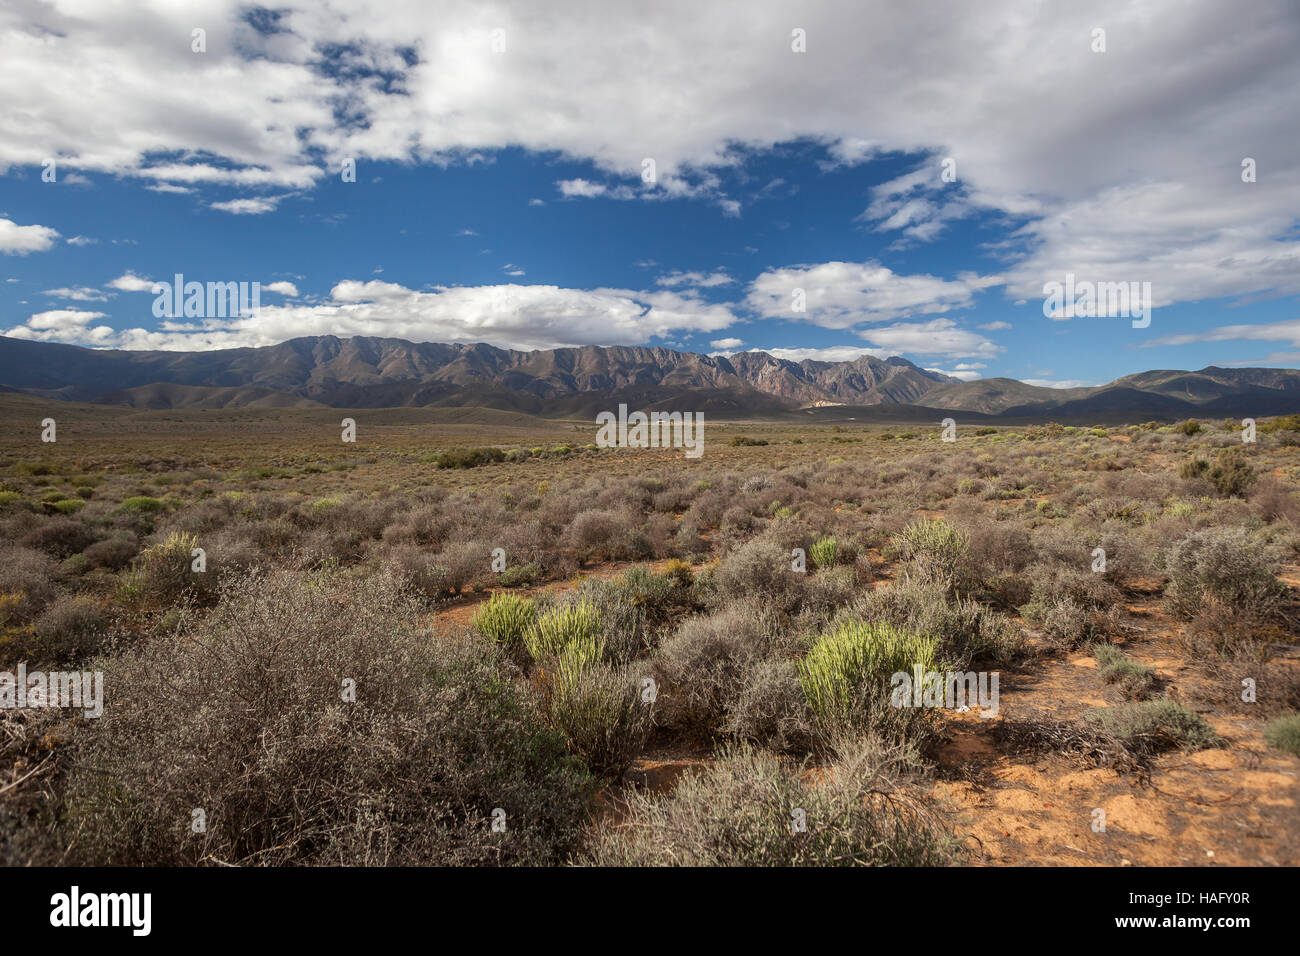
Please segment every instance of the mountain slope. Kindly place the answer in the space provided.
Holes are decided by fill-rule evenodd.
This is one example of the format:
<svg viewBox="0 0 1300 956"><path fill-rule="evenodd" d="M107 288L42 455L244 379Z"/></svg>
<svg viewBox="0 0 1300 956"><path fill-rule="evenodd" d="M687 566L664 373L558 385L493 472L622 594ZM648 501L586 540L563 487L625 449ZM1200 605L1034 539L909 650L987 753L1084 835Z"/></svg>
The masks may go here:
<svg viewBox="0 0 1300 956"><path fill-rule="evenodd" d="M898 357L863 356L850 362L790 361L759 351L713 356L648 346L586 347L523 352L479 344L415 343L393 338L320 336L295 339L272 346L187 353L98 350L0 336L0 387L50 399L123 405L144 409L329 406L334 408L479 407L551 417L587 417L622 403L646 409L687 409L732 417L789 415L813 406L882 406L1002 417L1009 420L1169 420L1197 415L1266 416L1300 411L1300 370L1209 367L1198 371L1150 370L1093 388L1049 389L1002 377L963 382Z"/></svg>

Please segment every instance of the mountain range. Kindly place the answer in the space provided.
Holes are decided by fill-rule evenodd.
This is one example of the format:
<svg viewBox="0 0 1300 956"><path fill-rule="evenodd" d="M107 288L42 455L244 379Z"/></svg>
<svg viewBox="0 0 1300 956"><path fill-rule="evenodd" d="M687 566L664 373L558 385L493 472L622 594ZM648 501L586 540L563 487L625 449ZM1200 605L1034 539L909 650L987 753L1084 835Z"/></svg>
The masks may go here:
<svg viewBox="0 0 1300 956"><path fill-rule="evenodd" d="M717 418L785 418L806 416L829 421L860 410L873 419L924 420L937 411L966 414L968 420L1126 422L1209 416L1265 416L1300 412L1300 369L1206 367L1198 371L1150 370L1095 387L1053 389L1001 377L964 382L897 357L863 356L848 362L786 361L759 350L718 356L641 346L565 348L524 352L477 344L415 343L394 338L321 336L297 338L273 346L192 352L100 350L0 336L0 387L44 398L154 409L260 407L483 407L555 418L585 418L624 402L635 408L700 411Z"/></svg>

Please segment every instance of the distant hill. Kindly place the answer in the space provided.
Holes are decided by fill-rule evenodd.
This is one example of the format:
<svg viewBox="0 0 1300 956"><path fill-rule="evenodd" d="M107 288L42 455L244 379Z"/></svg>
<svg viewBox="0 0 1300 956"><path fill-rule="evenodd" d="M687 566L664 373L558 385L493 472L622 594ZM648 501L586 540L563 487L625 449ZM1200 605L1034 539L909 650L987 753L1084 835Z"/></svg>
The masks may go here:
<svg viewBox="0 0 1300 956"><path fill-rule="evenodd" d="M963 382L897 357L882 360L867 355L847 362L787 361L759 351L717 356L640 346L570 348L522 352L480 344L454 345L371 337L306 336L269 347L192 352L97 350L0 336L0 388L45 398L150 409L223 408L483 408L549 418L586 418L624 402L635 408L698 411L725 418L790 417L836 420L854 416L837 407L878 408L865 418L910 421L939 412L961 412L973 419L1088 421L1171 420L1195 416L1263 416L1300 412L1300 370L1259 368L1148 371L1092 388L1049 389L1002 377Z"/></svg>

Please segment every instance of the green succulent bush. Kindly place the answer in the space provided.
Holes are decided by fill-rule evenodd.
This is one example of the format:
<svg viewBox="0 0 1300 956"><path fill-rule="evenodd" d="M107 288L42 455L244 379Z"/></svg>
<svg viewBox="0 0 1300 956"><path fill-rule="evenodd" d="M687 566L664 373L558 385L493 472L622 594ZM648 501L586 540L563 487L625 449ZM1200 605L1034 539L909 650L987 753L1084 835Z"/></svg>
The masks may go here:
<svg viewBox="0 0 1300 956"><path fill-rule="evenodd" d="M534 600L503 592L494 594L479 610L472 620L472 626L485 636L496 642L512 648L523 644L526 635L537 619L537 609Z"/></svg>
<svg viewBox="0 0 1300 956"><path fill-rule="evenodd" d="M885 728L900 724L904 729L924 713L918 710L890 707L891 678L895 673L902 672L912 675L918 665L924 673L936 670L936 645L934 639L884 623L847 620L822 635L798 664L799 679L815 722L824 732L849 728Z"/></svg>
<svg viewBox="0 0 1300 956"><path fill-rule="evenodd" d="M809 555L817 568L822 569L831 567L836 563L838 548L836 538L832 536L826 536L816 540L809 549Z"/></svg>
<svg viewBox="0 0 1300 956"><path fill-rule="evenodd" d="M557 657L568 645L576 643L588 646L601 643L601 616L596 606L589 601L581 600L573 603L558 604L540 614L524 634L524 643L533 661L540 661Z"/></svg>

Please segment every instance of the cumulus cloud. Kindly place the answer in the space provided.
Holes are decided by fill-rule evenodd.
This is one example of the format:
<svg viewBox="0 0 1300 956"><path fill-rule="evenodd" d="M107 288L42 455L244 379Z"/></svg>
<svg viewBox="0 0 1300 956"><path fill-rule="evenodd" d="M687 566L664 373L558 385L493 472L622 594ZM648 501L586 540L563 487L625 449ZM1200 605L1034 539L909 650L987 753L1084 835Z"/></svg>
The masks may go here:
<svg viewBox="0 0 1300 956"><path fill-rule="evenodd" d="M77 344L134 349L195 350L272 345L301 335L390 336L420 342L487 343L507 348L538 349L596 344L643 344L676 331L711 332L726 328L737 319L727 306L706 302L694 295L662 290L649 292L615 289L578 290L544 285L516 285L436 287L433 291L415 290L388 282L346 280L335 285L326 303L262 306L255 317L168 320L155 332L141 327L119 331L87 324L102 314L74 311L42 313L4 334Z"/></svg>
<svg viewBox="0 0 1300 956"><path fill-rule="evenodd" d="M684 285L705 288L717 287L734 283L736 281L723 270L717 270L711 273L706 273L698 271L674 271L660 277L656 280L656 284L667 287L675 287Z"/></svg>
<svg viewBox="0 0 1300 956"><path fill-rule="evenodd" d="M859 331L859 335L877 347L922 356L971 357L995 357L1005 350L983 336L960 328L950 319L940 318L921 323L901 323L881 328Z"/></svg>
<svg viewBox="0 0 1300 956"><path fill-rule="evenodd" d="M761 350L777 358L798 363L807 360L832 363L837 362L853 361L865 355L883 359L899 353L891 350L848 346L833 346L821 348L770 348Z"/></svg>
<svg viewBox="0 0 1300 956"><path fill-rule="evenodd" d="M61 288L46 290L41 294L48 296L76 301L107 301L108 295L101 290L91 287L75 287L71 288Z"/></svg>
<svg viewBox="0 0 1300 956"><path fill-rule="evenodd" d="M121 276L107 283L106 287L121 291L136 292L152 291L153 281L136 275L132 272L128 271Z"/></svg>
<svg viewBox="0 0 1300 956"><path fill-rule="evenodd" d="M32 252L46 251L52 247L60 235L55 229L41 225L31 225L23 226L5 218L0 218L0 254L11 255L25 255Z"/></svg>
<svg viewBox="0 0 1300 956"><path fill-rule="evenodd" d="M32 315L23 325L6 330L3 334L10 337L42 341L56 341L95 346L111 346L116 336L115 330L107 326L90 326L90 322L107 317L105 313L72 309L47 311Z"/></svg>
<svg viewBox="0 0 1300 956"><path fill-rule="evenodd" d="M289 297L297 297L299 294L297 287L291 282L287 281L277 281L271 283L262 285L260 289Z"/></svg>
<svg viewBox="0 0 1300 956"><path fill-rule="evenodd" d="M237 215L259 215L274 211L282 197L251 197L211 203L209 208Z"/></svg>
<svg viewBox="0 0 1300 956"><path fill-rule="evenodd" d="M746 301L749 306L764 317L803 320L825 328L846 329L862 324L943 312L971 305L976 294L1001 282L1000 277L962 273L955 281L929 275L902 275L876 262L852 263L835 261L816 265L800 265L765 271L751 283ZM805 311L794 312L796 290L803 290Z"/></svg>
<svg viewBox="0 0 1300 956"><path fill-rule="evenodd" d="M810 51L791 54L789 4L754 0L739 20L728 6L673 0L621 9L616 37L606 16L585 0L556 3L392 0L379 10L366 0L277 3L275 30L257 30L243 0L211 0L203 5L209 52L189 51L194 16L185 5L156 5L133 17L116 5L60 1L0 6L0 98L25 108L0 112L0 172L53 155L71 169L141 178L158 188L309 189L346 159L429 163L475 162L507 145L590 163L597 172L560 182L563 197L695 196L738 214L738 201L720 195L716 171L741 164L749 152L800 139L824 143L835 163L854 163L895 151L925 158L903 176L872 193L865 214L870 226L917 243L935 238L958 216L983 212L1005 225L989 242L1005 259L1006 294L1031 301L1064 272L1099 281L1151 281L1158 303L1300 293L1300 141L1288 121L1300 79L1300 23L1291 0L1254 0L1247 14L1214 0L1104 0L1084 5L985 0L978 16L954 16L944 0L804 3L798 10ZM0 220L0 251L13 254L48 248L58 234L37 232ZM266 212L264 197L216 204L238 214ZM659 182L654 190L640 189L639 170L646 157L655 159ZM1091 30L1102 23L1109 33L1108 53L1091 52ZM955 159L957 183L940 180L941 159ZM906 317L885 303L867 321ZM1243 183L1241 162L1257 163L1256 181ZM492 34L504 29L505 52L493 52ZM323 49L339 50L339 64L322 63Z"/></svg>
<svg viewBox="0 0 1300 956"><path fill-rule="evenodd" d="M719 351L737 350L746 344L742 339L732 337L728 337L711 341L709 346Z"/></svg>

